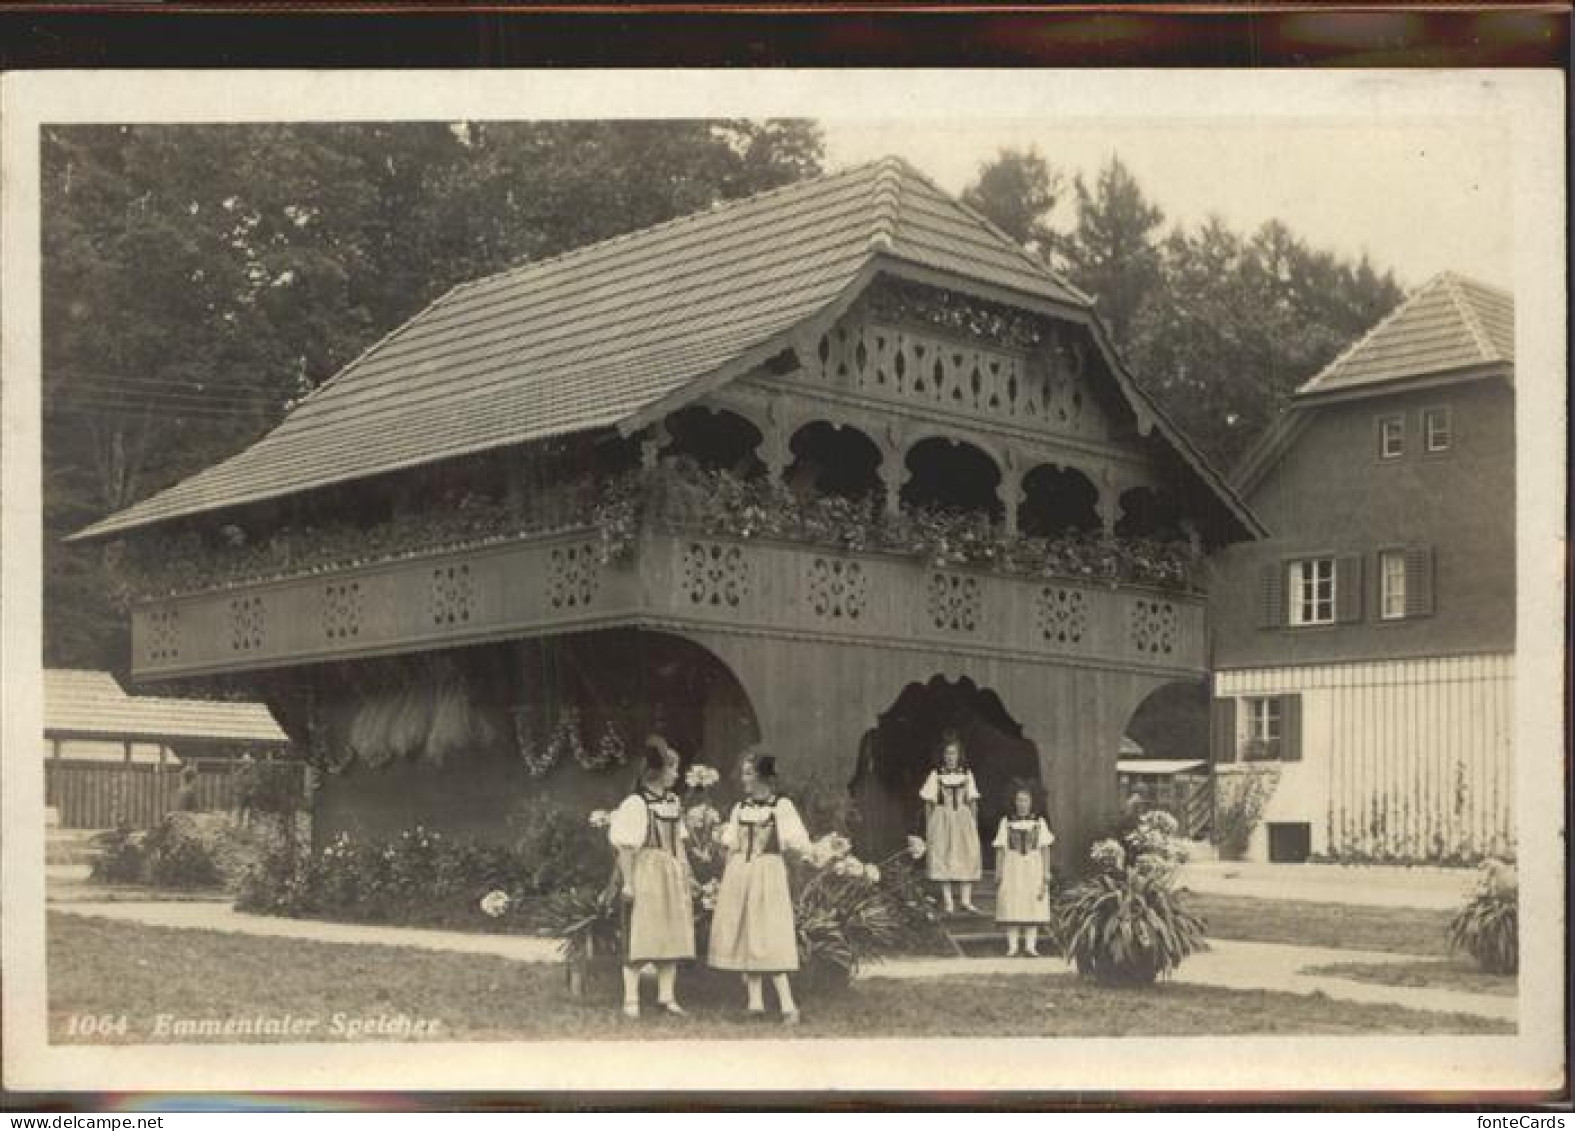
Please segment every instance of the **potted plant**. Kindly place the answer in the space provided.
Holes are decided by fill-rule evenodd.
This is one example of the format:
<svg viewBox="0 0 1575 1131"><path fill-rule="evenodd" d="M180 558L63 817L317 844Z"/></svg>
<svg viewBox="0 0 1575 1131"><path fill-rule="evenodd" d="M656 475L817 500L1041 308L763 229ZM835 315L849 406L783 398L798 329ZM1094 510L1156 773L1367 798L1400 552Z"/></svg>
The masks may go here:
<svg viewBox="0 0 1575 1131"><path fill-rule="evenodd" d="M1451 948L1471 954L1483 971L1496 974L1515 974L1518 970L1518 878L1514 866L1496 858L1483 862L1478 883L1472 896L1453 918L1449 930Z"/></svg>
<svg viewBox="0 0 1575 1131"><path fill-rule="evenodd" d="M1058 929L1064 953L1081 975L1107 985L1147 985L1174 972L1187 957L1206 948L1204 922L1185 907L1185 891L1175 884L1176 867L1183 860L1175 819L1161 810L1144 814L1134 829L1121 840L1101 840L1090 848L1091 874L1068 892L1058 907Z"/></svg>

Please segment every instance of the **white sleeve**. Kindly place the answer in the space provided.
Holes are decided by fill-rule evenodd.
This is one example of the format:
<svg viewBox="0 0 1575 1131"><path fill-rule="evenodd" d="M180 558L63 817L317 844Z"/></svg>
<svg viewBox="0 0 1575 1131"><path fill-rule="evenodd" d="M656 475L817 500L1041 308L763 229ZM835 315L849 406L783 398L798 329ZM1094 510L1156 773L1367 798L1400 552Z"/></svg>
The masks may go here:
<svg viewBox="0 0 1575 1131"><path fill-rule="evenodd" d="M810 846L810 836L796 808L790 800L783 798L776 803L776 823L780 847L785 851L806 852Z"/></svg>
<svg viewBox="0 0 1575 1131"><path fill-rule="evenodd" d="M719 841L722 846L731 851L738 846L739 838L738 821L739 807L736 803L731 810L727 820L720 830Z"/></svg>
<svg viewBox="0 0 1575 1131"><path fill-rule="evenodd" d="M999 848L1005 848L1009 847L1008 822L1007 818L1001 818L996 835L992 843L992 847Z"/></svg>
<svg viewBox="0 0 1575 1131"><path fill-rule="evenodd" d="M630 794L611 814L608 836L610 842L615 848L626 849L640 848L644 845L647 833L647 816L645 803L636 795Z"/></svg>
<svg viewBox="0 0 1575 1131"><path fill-rule="evenodd" d="M1038 848L1046 848L1052 846L1056 838L1049 828L1045 820L1042 817L1039 821L1038 834Z"/></svg>
<svg viewBox="0 0 1575 1131"><path fill-rule="evenodd" d="M935 771L931 771L925 780L919 793L920 800L929 803L937 803L939 798L939 789L938 776Z"/></svg>
<svg viewBox="0 0 1575 1131"><path fill-rule="evenodd" d="M967 774L966 787L966 801L977 801L981 798L981 794L977 787L973 774L970 770Z"/></svg>

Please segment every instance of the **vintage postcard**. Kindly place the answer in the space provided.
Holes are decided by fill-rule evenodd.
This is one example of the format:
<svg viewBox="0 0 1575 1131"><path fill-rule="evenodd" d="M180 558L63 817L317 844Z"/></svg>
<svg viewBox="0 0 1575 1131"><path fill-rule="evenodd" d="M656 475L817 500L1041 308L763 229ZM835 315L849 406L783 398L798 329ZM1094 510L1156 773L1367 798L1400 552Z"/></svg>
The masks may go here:
<svg viewBox="0 0 1575 1131"><path fill-rule="evenodd" d="M1565 330L1563 83L1554 72L741 72L9 74L4 81L3 802L6 1085L34 1090L386 1089L1195 1093L1551 1093L1563 1087Z"/></svg>

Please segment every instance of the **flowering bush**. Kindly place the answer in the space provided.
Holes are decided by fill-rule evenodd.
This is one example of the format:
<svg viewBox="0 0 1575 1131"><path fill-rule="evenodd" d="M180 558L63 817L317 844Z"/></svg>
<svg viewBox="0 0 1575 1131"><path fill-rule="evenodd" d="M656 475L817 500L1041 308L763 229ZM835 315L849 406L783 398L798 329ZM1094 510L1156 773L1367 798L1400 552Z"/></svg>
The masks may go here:
<svg viewBox="0 0 1575 1131"><path fill-rule="evenodd" d="M1449 930L1451 948L1468 952L1485 972L1500 974L1512 974L1518 972L1518 878L1512 865L1491 858L1481 866L1478 883L1472 896L1453 918Z"/></svg>
<svg viewBox="0 0 1575 1131"><path fill-rule="evenodd" d="M1174 818L1161 810L1144 814L1133 829L1120 841L1109 839L1096 842L1088 851L1092 874L1069 891L1057 908L1058 929L1065 955L1083 975L1107 984L1148 984L1173 972L1187 956L1205 948L1204 922L1185 908L1183 890L1175 887L1175 870L1184 857Z"/></svg>

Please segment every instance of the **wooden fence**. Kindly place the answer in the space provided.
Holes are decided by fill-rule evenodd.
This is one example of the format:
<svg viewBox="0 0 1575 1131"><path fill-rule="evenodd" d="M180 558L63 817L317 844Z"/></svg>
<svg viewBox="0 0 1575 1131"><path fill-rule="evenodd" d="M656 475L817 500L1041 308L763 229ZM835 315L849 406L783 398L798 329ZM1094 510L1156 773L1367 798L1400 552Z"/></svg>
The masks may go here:
<svg viewBox="0 0 1575 1131"><path fill-rule="evenodd" d="M93 762L67 759L46 759L45 764L46 805L57 808L61 828L104 829L114 827L120 811L132 828L148 828L158 823L166 813L176 808L180 784L179 765ZM236 761L227 759L187 759L198 770L194 786L199 811L224 811L235 807ZM305 766L291 767L304 774Z"/></svg>
<svg viewBox="0 0 1575 1131"><path fill-rule="evenodd" d="M1209 774L1143 775L1122 773L1120 777L1122 797L1139 794L1149 807L1164 810L1176 818L1181 836L1193 840L1207 840L1211 831L1213 811L1213 780Z"/></svg>

